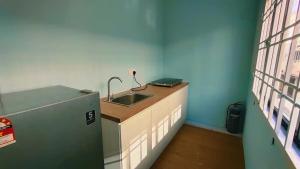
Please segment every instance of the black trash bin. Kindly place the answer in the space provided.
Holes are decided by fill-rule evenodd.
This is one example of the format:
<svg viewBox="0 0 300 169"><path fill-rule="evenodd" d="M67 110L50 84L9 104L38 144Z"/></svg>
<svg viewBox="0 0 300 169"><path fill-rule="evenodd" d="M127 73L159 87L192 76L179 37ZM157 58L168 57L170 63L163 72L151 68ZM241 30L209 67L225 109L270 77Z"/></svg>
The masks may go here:
<svg viewBox="0 0 300 169"><path fill-rule="evenodd" d="M227 110L226 127L227 131L231 133L236 134L242 133L244 120L245 109L245 105L241 102L237 102L237 103L232 104L228 106Z"/></svg>

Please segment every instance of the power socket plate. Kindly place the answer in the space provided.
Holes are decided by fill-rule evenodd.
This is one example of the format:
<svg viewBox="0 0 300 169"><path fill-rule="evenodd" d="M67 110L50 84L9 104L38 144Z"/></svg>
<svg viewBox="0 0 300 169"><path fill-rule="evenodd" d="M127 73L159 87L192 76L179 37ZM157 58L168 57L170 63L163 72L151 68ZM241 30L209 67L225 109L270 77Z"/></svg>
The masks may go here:
<svg viewBox="0 0 300 169"><path fill-rule="evenodd" d="M135 72L137 71L133 68L130 68L128 71L128 75L130 76L134 76L133 75L134 70Z"/></svg>

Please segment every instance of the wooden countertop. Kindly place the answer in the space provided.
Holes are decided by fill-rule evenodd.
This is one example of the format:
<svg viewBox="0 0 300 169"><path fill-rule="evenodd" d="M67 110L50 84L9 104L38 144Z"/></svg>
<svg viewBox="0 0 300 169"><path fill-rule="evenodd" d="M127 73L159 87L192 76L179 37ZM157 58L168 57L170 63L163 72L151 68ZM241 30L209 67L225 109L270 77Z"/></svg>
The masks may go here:
<svg viewBox="0 0 300 169"><path fill-rule="evenodd" d="M154 104L175 92L184 87L188 85L188 84L189 83L185 82L181 84L171 88L163 87L148 85L147 89L146 89L142 91L134 92L137 93L145 94L149 95L153 95L153 96L128 107L104 101L107 98L103 98L100 100L101 116L101 117L120 123L128 119L138 113ZM122 95L130 92L128 91L120 93L116 95Z"/></svg>

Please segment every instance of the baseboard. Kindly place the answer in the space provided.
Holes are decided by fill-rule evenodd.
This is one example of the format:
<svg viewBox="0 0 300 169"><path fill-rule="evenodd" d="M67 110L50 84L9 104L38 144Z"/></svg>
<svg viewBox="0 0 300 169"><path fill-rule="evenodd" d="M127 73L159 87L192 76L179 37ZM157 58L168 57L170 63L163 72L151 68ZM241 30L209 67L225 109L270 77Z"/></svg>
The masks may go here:
<svg viewBox="0 0 300 169"><path fill-rule="evenodd" d="M217 128L210 126L202 124L197 123L192 121L185 121L185 124L200 128L202 128L216 132L217 132L230 135L242 138L242 134L234 134L230 133L224 129Z"/></svg>

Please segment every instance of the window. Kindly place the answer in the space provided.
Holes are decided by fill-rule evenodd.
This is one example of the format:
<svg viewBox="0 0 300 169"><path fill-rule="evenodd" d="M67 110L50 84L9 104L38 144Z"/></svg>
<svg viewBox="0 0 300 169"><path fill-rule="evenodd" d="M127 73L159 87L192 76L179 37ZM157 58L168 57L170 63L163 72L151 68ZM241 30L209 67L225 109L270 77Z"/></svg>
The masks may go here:
<svg viewBox="0 0 300 169"><path fill-rule="evenodd" d="M291 98L293 98L294 90L294 88L289 86L287 91L287 95ZM291 75L290 78L289 83L295 85L297 84L295 84L296 80L296 76L295 75Z"/></svg>
<svg viewBox="0 0 300 169"><path fill-rule="evenodd" d="M279 140L296 167L300 167L300 118L299 114L300 108L300 87L299 83L300 71L300 11L299 13L300 0L266 0L264 11L260 19L261 21L261 33L258 45L257 57L255 70L253 74L254 78L253 82L252 91L259 103L260 108L278 137Z"/></svg>
<svg viewBox="0 0 300 169"><path fill-rule="evenodd" d="M298 45L297 48L296 53L295 51L294 62L300 61L300 45Z"/></svg>

